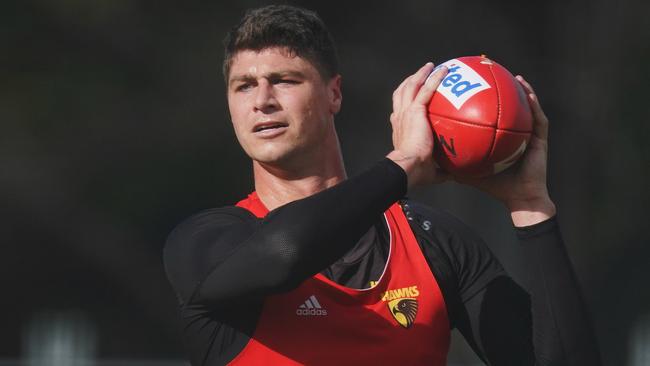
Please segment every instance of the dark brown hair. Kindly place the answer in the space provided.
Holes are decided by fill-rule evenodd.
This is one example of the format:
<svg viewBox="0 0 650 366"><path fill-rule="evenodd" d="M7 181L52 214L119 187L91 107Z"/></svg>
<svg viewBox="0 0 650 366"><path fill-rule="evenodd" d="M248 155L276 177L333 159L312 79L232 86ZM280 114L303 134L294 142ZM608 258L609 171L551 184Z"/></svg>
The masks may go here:
<svg viewBox="0 0 650 366"><path fill-rule="evenodd" d="M232 59L236 53L243 50L259 51L271 47L285 47L289 53L307 59L316 67L323 79L328 79L338 74L338 58L332 37L323 22L315 12L288 5L271 5L255 9L248 10L239 23L229 32L224 40L225 50L223 65L223 74L227 85Z"/></svg>

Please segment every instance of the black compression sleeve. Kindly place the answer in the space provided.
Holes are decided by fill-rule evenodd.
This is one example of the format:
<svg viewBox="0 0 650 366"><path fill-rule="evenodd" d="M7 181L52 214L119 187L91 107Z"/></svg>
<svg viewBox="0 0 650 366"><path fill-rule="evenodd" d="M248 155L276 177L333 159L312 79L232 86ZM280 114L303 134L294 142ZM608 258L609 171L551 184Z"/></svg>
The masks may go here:
<svg viewBox="0 0 650 366"><path fill-rule="evenodd" d="M539 365L602 365L594 332L582 297L580 288L561 236L556 219L552 219L529 227L517 229L517 235L524 248L525 258L528 270L524 285L529 291L531 295L533 326L533 341L537 360Z"/></svg>
<svg viewBox="0 0 650 366"><path fill-rule="evenodd" d="M390 159L384 159L366 171L339 184L307 198L295 201L270 212L264 220L225 220L219 216L215 220L224 222L213 226L204 220L197 224L192 218L181 225L169 237L165 252L165 262L169 278L183 302L208 305L223 305L231 301L245 297L258 297L291 289L307 278L321 271L333 263L350 249L386 209L405 194L407 185L406 173ZM202 270L196 269L197 263L201 263Z"/></svg>
<svg viewBox="0 0 650 366"><path fill-rule="evenodd" d="M517 229L517 234L524 249L528 276L523 282L526 290L506 276L498 277L465 302L457 326L480 357L492 365L601 365L598 349L578 284L560 234L555 218L532 226Z"/></svg>
<svg viewBox="0 0 650 366"><path fill-rule="evenodd" d="M530 299L528 293L505 274L494 279L470 298L464 301L458 313L456 326L479 357L490 365L515 365L522 366L535 364L535 356L532 339L532 326L530 306Z"/></svg>
<svg viewBox="0 0 650 366"><path fill-rule="evenodd" d="M524 249L528 278L522 282L523 287L508 276L486 245L471 229L443 212L410 202L404 206L426 258L442 290L452 323L462 334L481 359L491 365L601 365L595 340L571 264L566 252L555 218L528 227L516 229L519 240Z"/></svg>

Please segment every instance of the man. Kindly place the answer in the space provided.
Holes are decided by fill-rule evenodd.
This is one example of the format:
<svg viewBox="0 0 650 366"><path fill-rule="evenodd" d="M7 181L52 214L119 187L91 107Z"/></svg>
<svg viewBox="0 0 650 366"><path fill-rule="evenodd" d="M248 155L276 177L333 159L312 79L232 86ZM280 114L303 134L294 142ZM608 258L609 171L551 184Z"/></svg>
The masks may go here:
<svg viewBox="0 0 650 366"><path fill-rule="evenodd" d="M167 274L179 300L187 346L193 365L244 364L382 365L397 362L408 365L445 365L451 328L458 328L481 359L492 365L596 365L600 363L594 340L554 216L556 211L546 188L547 121L531 86L520 77L535 116L534 135L522 163L504 174L470 182L505 203L529 261L530 277L524 289L510 279L482 241L469 228L443 212L403 199L407 189L450 178L437 169L432 157L434 142L425 107L447 71L428 63L403 81L393 94L393 152L356 177L346 177L333 118L342 105L341 82L334 45L322 21L310 11L287 6L270 6L250 11L227 37L224 70L230 114L237 138L253 163L255 191L235 206L207 210L189 218L171 233L164 251Z"/></svg>

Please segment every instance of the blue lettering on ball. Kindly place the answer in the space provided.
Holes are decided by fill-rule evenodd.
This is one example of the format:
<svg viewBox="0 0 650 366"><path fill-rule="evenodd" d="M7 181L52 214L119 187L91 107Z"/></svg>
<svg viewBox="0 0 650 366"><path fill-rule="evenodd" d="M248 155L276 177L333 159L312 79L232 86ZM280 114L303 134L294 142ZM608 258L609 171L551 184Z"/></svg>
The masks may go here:
<svg viewBox="0 0 650 366"><path fill-rule="evenodd" d="M448 76L443 80L442 85L445 87L450 87L454 84L458 82L463 77L459 74L452 74Z"/></svg>
<svg viewBox="0 0 650 366"><path fill-rule="evenodd" d="M448 73L453 73L457 71L459 68L460 70L460 66L453 64L451 65L450 65L448 69Z"/></svg>
<svg viewBox="0 0 650 366"><path fill-rule="evenodd" d="M460 97L460 96L468 91L477 87L481 86L481 83L477 83L473 84L467 81L462 81L455 84L451 91L456 97Z"/></svg>
<svg viewBox="0 0 650 366"><path fill-rule="evenodd" d="M442 87L448 88L452 87L450 91L457 97L461 97L466 92L483 85L480 83L472 83L463 79L462 73L456 72L462 67L456 64L452 64L448 66L448 73L446 77L442 82Z"/></svg>

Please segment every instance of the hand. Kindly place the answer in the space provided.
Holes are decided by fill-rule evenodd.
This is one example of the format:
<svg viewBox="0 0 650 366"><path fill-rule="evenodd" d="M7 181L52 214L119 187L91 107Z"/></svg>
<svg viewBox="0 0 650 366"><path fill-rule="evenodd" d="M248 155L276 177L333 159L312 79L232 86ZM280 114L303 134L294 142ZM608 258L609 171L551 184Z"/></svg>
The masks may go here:
<svg viewBox="0 0 650 366"><path fill-rule="evenodd" d="M408 177L408 183L410 187L446 180L449 176L438 168L433 159L434 137L427 115L427 106L435 91L447 72L447 68L443 67L431 74L435 65L427 63L414 74L405 79L393 93L393 112L390 117L393 130L392 138L394 150L386 156L393 160L404 169Z"/></svg>
<svg viewBox="0 0 650 366"><path fill-rule="evenodd" d="M458 182L474 186L484 191L504 203L510 211L514 226L528 226L545 220L555 215L556 209L548 193L546 178L547 170L548 135L548 120L541 107L539 100L530 84L519 74L516 78L520 83L526 92L533 116L533 132L528 146L520 161L510 168L496 175L485 178L474 179L462 178L455 178Z"/></svg>

